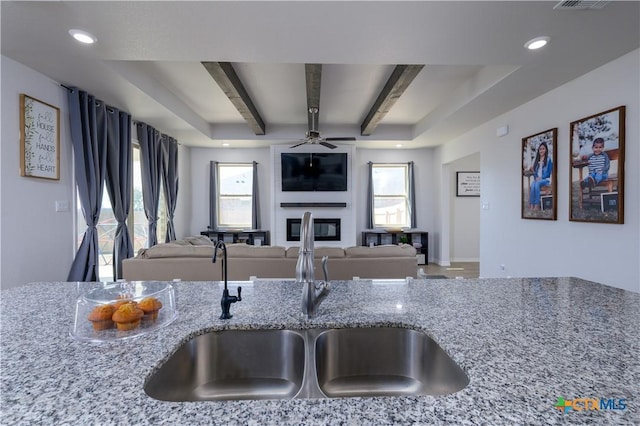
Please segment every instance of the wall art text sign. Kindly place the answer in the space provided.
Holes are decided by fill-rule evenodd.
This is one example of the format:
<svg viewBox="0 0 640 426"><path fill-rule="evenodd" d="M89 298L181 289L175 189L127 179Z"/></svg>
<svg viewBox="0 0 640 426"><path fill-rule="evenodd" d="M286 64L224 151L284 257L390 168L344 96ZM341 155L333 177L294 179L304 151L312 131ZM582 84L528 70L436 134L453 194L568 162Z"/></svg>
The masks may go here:
<svg viewBox="0 0 640 426"><path fill-rule="evenodd" d="M38 100L25 94L20 94L20 114L21 172L22 176L59 180L59 151L60 147L59 134L59 108L53 106Z"/></svg>

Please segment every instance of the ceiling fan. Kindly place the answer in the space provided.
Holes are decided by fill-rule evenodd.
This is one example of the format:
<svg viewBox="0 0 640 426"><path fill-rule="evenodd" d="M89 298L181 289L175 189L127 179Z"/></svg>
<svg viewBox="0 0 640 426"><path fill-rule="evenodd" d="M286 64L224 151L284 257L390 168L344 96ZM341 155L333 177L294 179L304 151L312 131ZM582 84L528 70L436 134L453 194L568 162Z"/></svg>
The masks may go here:
<svg viewBox="0 0 640 426"><path fill-rule="evenodd" d="M290 147L293 148L303 145L308 144L317 144L322 145L328 148L333 149L338 147L328 142L331 141L356 141L355 137L339 137L325 138L321 137L320 133L317 129L317 125L318 107L311 107L308 110L311 118L309 130L305 134L306 137L299 143Z"/></svg>

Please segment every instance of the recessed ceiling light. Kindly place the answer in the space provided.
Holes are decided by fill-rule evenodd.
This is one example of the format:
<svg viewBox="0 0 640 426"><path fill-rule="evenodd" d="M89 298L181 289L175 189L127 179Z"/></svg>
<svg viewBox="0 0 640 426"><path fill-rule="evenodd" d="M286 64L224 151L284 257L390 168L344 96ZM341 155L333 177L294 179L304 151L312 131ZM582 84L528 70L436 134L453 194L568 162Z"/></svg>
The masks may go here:
<svg viewBox="0 0 640 426"><path fill-rule="evenodd" d="M528 41L524 46L528 49L530 50L534 50L539 49L546 45L549 41L549 37L544 36L542 37L537 37Z"/></svg>
<svg viewBox="0 0 640 426"><path fill-rule="evenodd" d="M69 29L69 34L76 40L82 43L88 44L92 44L96 42L97 38L93 35L85 31L77 29L71 29L70 31Z"/></svg>

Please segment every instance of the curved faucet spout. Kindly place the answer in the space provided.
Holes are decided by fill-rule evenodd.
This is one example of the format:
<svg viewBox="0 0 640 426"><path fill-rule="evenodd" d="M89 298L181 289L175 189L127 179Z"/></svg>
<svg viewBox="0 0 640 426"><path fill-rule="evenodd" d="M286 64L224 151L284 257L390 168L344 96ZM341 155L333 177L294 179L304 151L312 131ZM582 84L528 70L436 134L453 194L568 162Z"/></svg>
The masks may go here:
<svg viewBox="0 0 640 426"><path fill-rule="evenodd" d="M330 285L328 277L327 265L328 257L323 257L322 262L323 271L325 281L318 283L315 282L314 273L314 224L311 212L305 212L301 222L301 245L296 266L296 282L303 285L302 300L302 310L308 319L316 316L318 307L328 294L330 290Z"/></svg>
<svg viewBox="0 0 640 426"><path fill-rule="evenodd" d="M227 251L225 243L219 239L214 246L214 252L212 262L216 263L218 249L221 249L223 253L223 260L222 267L224 283L224 288L221 303L222 313L219 319L228 319L232 318L230 311L231 304L241 301L241 287L238 287L238 296L231 296L228 290L228 274Z"/></svg>

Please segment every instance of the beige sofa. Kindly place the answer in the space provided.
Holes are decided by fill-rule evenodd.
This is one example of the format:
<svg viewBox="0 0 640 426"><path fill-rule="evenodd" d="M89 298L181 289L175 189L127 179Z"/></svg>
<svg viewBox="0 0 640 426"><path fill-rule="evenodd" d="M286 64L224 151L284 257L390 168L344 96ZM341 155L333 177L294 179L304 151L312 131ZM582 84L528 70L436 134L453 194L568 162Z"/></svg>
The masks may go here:
<svg viewBox="0 0 640 426"><path fill-rule="evenodd" d="M209 281L222 279L221 262L212 263L213 245L207 237L189 237L175 242L157 245L147 249L141 249L137 256L123 261L123 279L128 280L165 280L180 279L186 281ZM349 280L355 277L366 278L397 278L416 277L417 269L416 249L409 245L382 245L373 247L350 247L345 249L336 247L315 247L314 252L315 279L322 280L321 257L329 256L328 267L330 280ZM265 246L252 246L244 244L228 244L227 249L229 280L248 280L254 278L276 278L291 279L295 278L295 269L299 251L298 247ZM219 251L220 261L222 257Z"/></svg>

